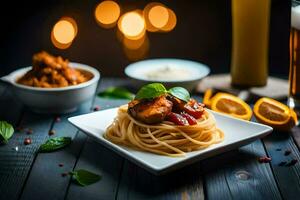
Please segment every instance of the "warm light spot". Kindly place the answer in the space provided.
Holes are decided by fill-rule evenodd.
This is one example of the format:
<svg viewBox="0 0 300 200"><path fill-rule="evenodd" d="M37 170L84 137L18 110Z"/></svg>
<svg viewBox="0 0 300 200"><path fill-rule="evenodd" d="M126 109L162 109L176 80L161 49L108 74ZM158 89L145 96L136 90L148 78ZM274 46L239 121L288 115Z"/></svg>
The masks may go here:
<svg viewBox="0 0 300 200"><path fill-rule="evenodd" d="M153 7L149 10L148 17L150 22L153 26L157 28L161 28L165 26L168 23L169 15L168 9L163 6L159 5Z"/></svg>
<svg viewBox="0 0 300 200"><path fill-rule="evenodd" d="M147 4L143 10L143 15L145 22L147 31L154 32L158 31L159 30L158 28L153 26L150 21L149 18L149 12L153 7L158 6L164 6L163 4L156 2L151 2Z"/></svg>
<svg viewBox="0 0 300 200"><path fill-rule="evenodd" d="M145 39L141 46L137 49L133 49L127 48L124 44L123 49L125 54L128 60L133 61L141 60L142 59L146 58L149 52L149 41L147 37L145 37Z"/></svg>
<svg viewBox="0 0 300 200"><path fill-rule="evenodd" d="M172 10L166 6L161 3L157 2L152 2L148 4L144 7L143 14L146 25L146 27L147 31L154 32L168 32L174 29L176 25L177 21L176 15L173 10Z"/></svg>
<svg viewBox="0 0 300 200"><path fill-rule="evenodd" d="M145 22L143 18L138 12L134 11L126 13L120 18L118 25L118 26L120 30L125 36L126 37L132 39L138 39L142 37L145 33Z"/></svg>
<svg viewBox="0 0 300 200"><path fill-rule="evenodd" d="M146 33L144 36L136 40L132 40L126 37L123 38L123 44L126 48L134 50L137 49L141 48L144 43L146 39Z"/></svg>
<svg viewBox="0 0 300 200"><path fill-rule="evenodd" d="M62 20L61 20L54 25L53 30L54 38L59 42L65 44L70 43L75 37L75 29L73 25L70 21L64 19Z"/></svg>
<svg viewBox="0 0 300 200"><path fill-rule="evenodd" d="M54 37L53 31L51 34L51 40L54 46L60 49L66 49L70 47L72 43L72 42L65 44L58 42Z"/></svg>
<svg viewBox="0 0 300 200"><path fill-rule="evenodd" d="M116 2L112 1L103 1L96 7L95 11L94 15L95 14L96 21L103 27L108 28L113 27L117 21L120 15L120 7Z"/></svg>
<svg viewBox="0 0 300 200"><path fill-rule="evenodd" d="M177 19L176 15L174 11L170 9L168 9L169 14L169 18L167 24L163 27L161 29L162 31L166 31L166 32L170 31L174 29L177 23Z"/></svg>
<svg viewBox="0 0 300 200"><path fill-rule="evenodd" d="M51 33L51 39L53 44L58 48L64 49L69 47L76 36L77 32L77 25L74 19L67 17L63 17L65 18L60 19L54 26Z"/></svg>

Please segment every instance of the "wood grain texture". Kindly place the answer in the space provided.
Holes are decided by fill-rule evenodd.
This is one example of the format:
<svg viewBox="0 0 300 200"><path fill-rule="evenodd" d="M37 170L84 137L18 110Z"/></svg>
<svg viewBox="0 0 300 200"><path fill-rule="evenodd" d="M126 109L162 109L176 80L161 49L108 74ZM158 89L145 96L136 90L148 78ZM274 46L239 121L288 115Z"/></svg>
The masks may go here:
<svg viewBox="0 0 300 200"><path fill-rule="evenodd" d="M14 138L10 141L10 144L14 144L14 146L6 146L1 147L0 154L0 170L1 176L4 176L6 178L0 180L0 190L1 199L18 199L21 192L24 184L26 180L32 164L34 162L35 154L40 145L44 142L46 138L52 122L52 118L46 116L42 116L29 112L25 112L23 116L21 121L20 126L27 127L23 131L14 133ZM24 138L32 138L32 144L28 145L24 145ZM33 130L33 133L29 135L25 133L27 128L29 128ZM13 147L18 147L18 151L14 150Z"/></svg>
<svg viewBox="0 0 300 200"><path fill-rule="evenodd" d="M297 126L295 126L291 131L292 136L296 145L297 145L297 146L300 151L300 129L299 125Z"/></svg>
<svg viewBox="0 0 300 200"><path fill-rule="evenodd" d="M23 148L19 151L15 151L15 146L22 146L23 140L19 137L20 132L16 131L12 137L6 145L0 145L0 199L16 199L17 195L14 194L22 189L22 182L20 185L18 182L20 176L23 176L23 172L19 170L26 161L26 157L23 157L24 153L27 150ZM2 87L1 95L0 100L0 120L4 120L10 122L15 128L19 121L22 114L22 106L16 101L12 99L11 91L7 90L7 87Z"/></svg>
<svg viewBox="0 0 300 200"><path fill-rule="evenodd" d="M139 167L131 162L126 160L122 171L122 175L117 197L117 199L123 200L136 199L176 199L204 199L203 183L201 174L200 163L196 163L190 166L183 168L172 173L160 176L156 176Z"/></svg>
<svg viewBox="0 0 300 200"><path fill-rule="evenodd" d="M299 150L293 140L289 133L283 132L279 132L275 131L263 140L267 151L272 160L271 164L273 171L281 192L284 199L299 199L300 193L300 157ZM289 162L293 159L297 159L299 161L295 165L291 166L279 166L279 163L284 162ZM291 151L290 155L284 155L286 150Z"/></svg>
<svg viewBox="0 0 300 200"><path fill-rule="evenodd" d="M88 140L84 147L84 148L76 165L75 169L85 169L100 175L102 176L101 180L91 185L84 187L80 186L73 182L71 182L66 199L74 200L89 199L89 200L96 199L103 199L107 200L114 199L118 186L119 174L121 170L123 159L115 153L108 149L107 149L100 144L94 141L89 137Z"/></svg>
<svg viewBox="0 0 300 200"><path fill-rule="evenodd" d="M239 149L203 161L202 169L205 176L205 184L207 199L277 199L281 199L280 191L278 189L269 164L263 164L258 162L258 158L265 155L265 151L261 141L257 141Z"/></svg>
<svg viewBox="0 0 300 200"><path fill-rule="evenodd" d="M124 159L80 132L66 121L68 115L62 116L59 123L53 123L54 116L38 115L22 109L21 105L11 96L11 92L0 87L0 119L6 120L15 125L21 124L25 129L15 133L7 145L0 145L0 199L76 199L183 199L282 199L297 199L300 194L300 160L299 152L300 136L300 127L292 129L292 137L285 133L274 133L262 141L257 141L244 147L194 164L166 175L160 176L153 175L131 162ZM74 137L73 143L65 149L56 152L36 155L35 153L40 144L49 138L48 133L51 127L56 131L56 136L69 136ZM102 175L102 180L92 185L85 187L77 186L69 177L61 177L61 173L80 168L89 170ZM110 100L96 97L93 103L92 109L96 106L103 110L125 104L129 100ZM100 85L100 91L110 86L119 85L123 86L129 83L121 79L105 79ZM260 164L256 159L267 154L272 157L272 162L268 164ZM299 160L294 166L286 167L277 165L283 161L289 162L294 158ZM23 142L25 137L30 137L34 140L32 145L25 146ZM89 111L90 105L85 104L75 115ZM34 130L30 136L26 134L26 127ZM285 150L291 150L291 154L287 156L283 155ZM13 150L16 146L20 147L18 151ZM58 163L63 163L64 167L59 167Z"/></svg>
<svg viewBox="0 0 300 200"><path fill-rule="evenodd" d="M72 171L75 165L78 156L85 142L87 137L85 134L78 132L77 128L76 128L69 123L67 119L69 117L85 113L90 111L92 101L89 101L81 106L77 112L71 114L65 115L60 117L61 121L54 123L52 128L55 132L55 135L51 136L47 136L47 138L58 137L65 136L74 138L71 145L61 150L49 153L39 153L36 158L29 176L22 193L21 198L22 199L38 200L43 198L47 194L47 199L64 199L70 180L70 176L64 177L60 174ZM58 166L63 163L62 167Z"/></svg>
<svg viewBox="0 0 300 200"><path fill-rule="evenodd" d="M89 138L82 151L80 155L76 164L75 169L85 169L102 175L102 179L98 182L92 185L85 187L79 186L73 182L70 185L66 198L69 199L84 199L82 198L91 199L115 199L115 197L119 183L119 178L123 162L123 158L122 158L112 151L104 147L100 144L96 142ZM98 106L101 110L119 106L129 101L125 100L110 100L96 97L94 102L94 106Z"/></svg>

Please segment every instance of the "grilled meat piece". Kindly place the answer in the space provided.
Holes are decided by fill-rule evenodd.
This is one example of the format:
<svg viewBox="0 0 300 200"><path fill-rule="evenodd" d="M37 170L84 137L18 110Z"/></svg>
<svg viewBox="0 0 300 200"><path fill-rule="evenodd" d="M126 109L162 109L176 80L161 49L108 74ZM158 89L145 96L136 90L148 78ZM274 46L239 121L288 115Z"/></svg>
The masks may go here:
<svg viewBox="0 0 300 200"><path fill-rule="evenodd" d="M186 102L179 99L171 95L168 95L167 98L169 100L173 103L173 107L172 111L176 113L181 113L183 111L184 107L186 104Z"/></svg>
<svg viewBox="0 0 300 200"><path fill-rule="evenodd" d="M173 107L172 112L179 113L185 112L197 119L201 117L204 111L204 104L198 102L194 99L191 98L188 102L183 101L173 96L168 96L167 98L173 103Z"/></svg>
<svg viewBox="0 0 300 200"><path fill-rule="evenodd" d="M143 122L147 124L154 124L159 123L165 120L166 116L171 112L173 104L170 100L167 99L165 95L163 95L150 100L134 100L128 103L128 113L133 117L139 121Z"/></svg>

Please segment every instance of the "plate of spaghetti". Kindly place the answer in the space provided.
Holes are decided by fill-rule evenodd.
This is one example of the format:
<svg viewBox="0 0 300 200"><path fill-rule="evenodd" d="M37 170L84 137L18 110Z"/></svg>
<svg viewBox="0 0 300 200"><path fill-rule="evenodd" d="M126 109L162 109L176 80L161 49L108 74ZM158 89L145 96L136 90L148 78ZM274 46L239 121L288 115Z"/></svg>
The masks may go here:
<svg viewBox="0 0 300 200"><path fill-rule="evenodd" d="M152 83L142 87L137 93L134 99L128 103L119 107L100 111L92 113L69 118L71 123L110 149L155 174L162 174L179 168L191 163L234 149L247 144L272 132L272 128L268 126L234 118L206 109L205 105L192 98L187 90L181 87L174 87L167 90L161 83Z"/></svg>

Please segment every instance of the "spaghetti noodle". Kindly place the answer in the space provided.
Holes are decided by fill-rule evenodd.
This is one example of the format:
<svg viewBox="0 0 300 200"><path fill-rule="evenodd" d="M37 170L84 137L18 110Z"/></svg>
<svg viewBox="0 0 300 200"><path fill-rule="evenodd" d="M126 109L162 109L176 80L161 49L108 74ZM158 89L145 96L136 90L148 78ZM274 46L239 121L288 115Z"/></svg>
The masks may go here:
<svg viewBox="0 0 300 200"><path fill-rule="evenodd" d="M211 145L223 141L224 137L223 131L217 128L214 116L212 114L205 110L201 118L197 119L197 124L193 125L182 126L174 125L172 122L166 121L153 125L145 124L138 121L128 114L128 105L124 105L118 108L118 114L114 121L107 129L104 137L114 143L123 145L140 150L175 157L180 156L184 156L186 152L207 148Z"/></svg>

